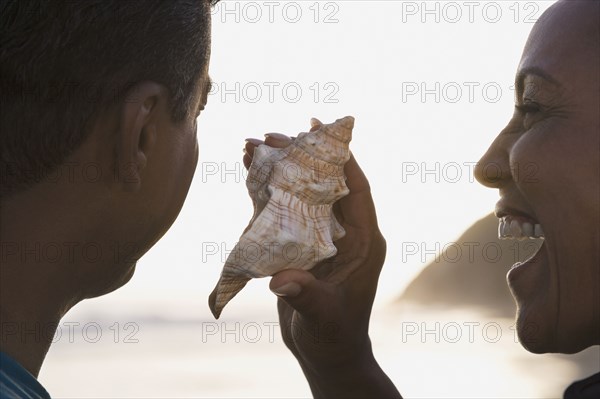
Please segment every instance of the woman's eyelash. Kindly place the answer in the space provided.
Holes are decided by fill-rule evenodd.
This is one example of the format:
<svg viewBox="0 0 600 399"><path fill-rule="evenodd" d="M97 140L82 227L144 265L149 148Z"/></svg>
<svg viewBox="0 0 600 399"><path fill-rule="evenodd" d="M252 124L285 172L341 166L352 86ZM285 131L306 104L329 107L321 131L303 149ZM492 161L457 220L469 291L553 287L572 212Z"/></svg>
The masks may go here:
<svg viewBox="0 0 600 399"><path fill-rule="evenodd" d="M530 113L534 113L540 111L540 107L536 104L532 102L521 105L516 105L516 108L521 112L525 114Z"/></svg>

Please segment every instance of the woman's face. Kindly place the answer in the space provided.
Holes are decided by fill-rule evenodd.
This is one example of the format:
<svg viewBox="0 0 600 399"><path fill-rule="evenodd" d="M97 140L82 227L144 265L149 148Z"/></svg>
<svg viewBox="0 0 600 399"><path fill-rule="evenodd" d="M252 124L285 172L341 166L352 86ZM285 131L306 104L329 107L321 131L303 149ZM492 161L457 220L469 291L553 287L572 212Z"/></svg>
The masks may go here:
<svg viewBox="0 0 600 399"><path fill-rule="evenodd" d="M496 214L500 221L499 235L507 237L545 236L544 244L530 260L514 266L507 275L508 283L517 303L517 330L522 344L533 353L558 352L573 353L600 342L600 53L599 33L600 1L559 1L548 10L533 28L523 54L516 77L516 106L512 119L495 140L476 168L476 176L482 184L499 189L501 198L496 207Z"/></svg>

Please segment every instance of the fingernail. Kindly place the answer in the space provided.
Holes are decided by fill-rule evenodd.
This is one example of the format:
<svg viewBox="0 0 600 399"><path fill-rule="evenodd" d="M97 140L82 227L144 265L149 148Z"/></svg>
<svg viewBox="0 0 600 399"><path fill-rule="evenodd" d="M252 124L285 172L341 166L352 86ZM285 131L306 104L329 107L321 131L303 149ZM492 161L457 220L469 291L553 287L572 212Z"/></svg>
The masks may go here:
<svg viewBox="0 0 600 399"><path fill-rule="evenodd" d="M294 282L290 282L272 290L273 293L278 296L285 297L294 297L300 294L301 290L301 286L298 284Z"/></svg>
<svg viewBox="0 0 600 399"><path fill-rule="evenodd" d="M277 133L269 133L264 135L267 138L272 138L276 140L283 141L288 141L289 139L289 137L285 135Z"/></svg>
<svg viewBox="0 0 600 399"><path fill-rule="evenodd" d="M263 141L258 139L252 138L249 138L245 139L245 142L248 142L256 146L258 146L264 143Z"/></svg>

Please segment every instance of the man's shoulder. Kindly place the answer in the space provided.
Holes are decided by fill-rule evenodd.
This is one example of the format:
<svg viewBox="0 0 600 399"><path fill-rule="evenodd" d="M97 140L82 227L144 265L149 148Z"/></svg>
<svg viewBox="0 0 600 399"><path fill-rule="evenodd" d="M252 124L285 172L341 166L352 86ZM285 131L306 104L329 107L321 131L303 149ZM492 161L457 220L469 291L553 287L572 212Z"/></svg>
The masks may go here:
<svg viewBox="0 0 600 399"><path fill-rule="evenodd" d="M50 395L48 393L35 377L24 368L16 361L4 353L0 351L0 399L16 398L33 399L49 399Z"/></svg>

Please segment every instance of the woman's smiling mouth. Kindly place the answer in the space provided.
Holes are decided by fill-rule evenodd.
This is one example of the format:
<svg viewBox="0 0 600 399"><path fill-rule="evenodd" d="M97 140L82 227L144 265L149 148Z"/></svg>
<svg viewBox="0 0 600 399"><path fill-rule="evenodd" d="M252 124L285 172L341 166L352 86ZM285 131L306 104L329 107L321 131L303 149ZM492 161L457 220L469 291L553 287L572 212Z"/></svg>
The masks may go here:
<svg viewBox="0 0 600 399"><path fill-rule="evenodd" d="M529 238L531 239L538 238L544 239L544 233L541 224L532 219L527 218L520 216L507 215L499 219L498 236L501 239L516 239L523 240Z"/></svg>
<svg viewBox="0 0 600 399"><path fill-rule="evenodd" d="M509 283L516 277L515 269L519 268L524 265L538 260L540 253L545 246L545 235L542 226L538 220L530 214L512 207L507 207L500 201L496 206L495 214L499 218L498 235L498 239L513 239L521 241L528 239L540 239L544 240L542 245L527 259L521 262L517 262L513 264L507 276Z"/></svg>
<svg viewBox="0 0 600 399"><path fill-rule="evenodd" d="M495 216L499 219L498 234L498 238L503 239L514 239L523 240L529 238L531 239L538 238L544 239L545 234L541 224L536 218L529 213L510 206L506 206L504 199L496 203Z"/></svg>

